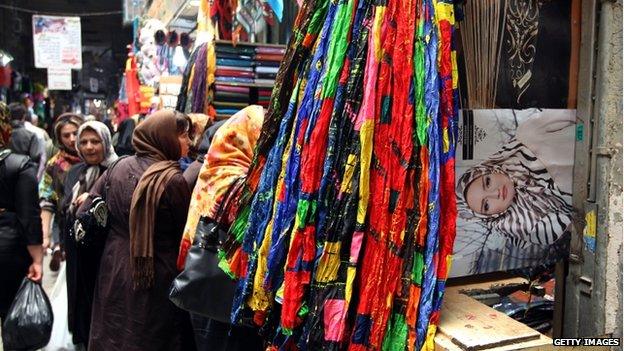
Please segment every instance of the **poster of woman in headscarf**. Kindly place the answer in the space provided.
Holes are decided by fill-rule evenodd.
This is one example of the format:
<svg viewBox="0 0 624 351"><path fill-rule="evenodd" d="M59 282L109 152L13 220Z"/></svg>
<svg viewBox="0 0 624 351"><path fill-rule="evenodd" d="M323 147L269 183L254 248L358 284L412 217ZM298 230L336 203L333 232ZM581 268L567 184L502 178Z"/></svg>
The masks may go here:
<svg viewBox="0 0 624 351"><path fill-rule="evenodd" d="M458 208L457 233L454 249L454 258L451 276L460 276L497 271L504 271L536 266L565 255L563 242L568 239L573 219L572 195L575 125L576 110L535 109L517 110L462 110L456 161L456 192Z"/></svg>

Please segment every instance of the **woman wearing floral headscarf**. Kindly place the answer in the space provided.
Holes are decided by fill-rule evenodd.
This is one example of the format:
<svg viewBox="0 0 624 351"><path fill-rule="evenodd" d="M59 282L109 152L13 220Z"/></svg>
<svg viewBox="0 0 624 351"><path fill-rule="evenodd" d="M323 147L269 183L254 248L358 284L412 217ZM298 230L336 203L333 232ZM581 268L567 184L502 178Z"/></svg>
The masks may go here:
<svg viewBox="0 0 624 351"><path fill-rule="evenodd" d="M40 214L40 209L38 203L36 174L37 166L29 161L29 157L12 153L8 147L12 129L9 120L7 106L0 101L0 194L0 258L0 266L2 270L0 274L0 322L4 319L19 287L22 280L26 276L35 281L40 281L42 277L42 261L43 257Z"/></svg>
<svg viewBox="0 0 624 351"><path fill-rule="evenodd" d="M53 157L48 160L43 176L39 184L39 193L43 231L43 245L45 249L49 246L53 234L55 244L59 241L60 228L64 227L62 220L61 205L63 201L64 189L64 184L67 171L74 165L81 162L76 150L76 136L78 129L83 122L82 118L76 114L66 113L59 116L54 126L54 136L59 150ZM60 252L57 247L50 267L58 269L58 264L60 261ZM54 227L52 227L52 220L53 216L55 219Z"/></svg>
<svg viewBox="0 0 624 351"><path fill-rule="evenodd" d="M81 125L77 132L76 149L82 162L75 165L68 171L64 185L63 203L61 207L66 225L62 230L61 240L66 256L67 261L66 270L68 293L68 326L73 338L74 344L88 344L93 294L102 248L97 246L85 248L79 248L70 234L70 228L74 222L77 208L85 201L89 192L102 173L116 161L118 157L114 151L109 130L105 124L95 121L90 121Z"/></svg>
<svg viewBox="0 0 624 351"><path fill-rule="evenodd" d="M222 203L227 210L225 217L222 221L229 226L233 221L237 212L237 204L240 194L235 192L225 199L228 190L245 177L253 158L254 148L259 137L264 117L264 109L258 105L251 105L238 112L227 120L215 133L201 168L193 193L178 259L178 268L183 269L188 251L192 243L196 228L201 216L205 216L215 219L219 207ZM262 349L262 341L255 329L243 326L235 326L195 314L191 314L198 351L218 351L225 350L232 351L241 350L250 351Z"/></svg>

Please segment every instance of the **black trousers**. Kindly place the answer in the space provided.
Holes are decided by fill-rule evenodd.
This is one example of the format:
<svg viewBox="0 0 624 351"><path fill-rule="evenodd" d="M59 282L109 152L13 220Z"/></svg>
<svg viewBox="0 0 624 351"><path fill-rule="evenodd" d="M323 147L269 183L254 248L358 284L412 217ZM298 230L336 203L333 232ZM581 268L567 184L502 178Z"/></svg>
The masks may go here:
<svg viewBox="0 0 624 351"><path fill-rule="evenodd" d="M6 250L0 250L0 320L4 321L17 292L22 281L26 276L31 263L31 259L25 247Z"/></svg>

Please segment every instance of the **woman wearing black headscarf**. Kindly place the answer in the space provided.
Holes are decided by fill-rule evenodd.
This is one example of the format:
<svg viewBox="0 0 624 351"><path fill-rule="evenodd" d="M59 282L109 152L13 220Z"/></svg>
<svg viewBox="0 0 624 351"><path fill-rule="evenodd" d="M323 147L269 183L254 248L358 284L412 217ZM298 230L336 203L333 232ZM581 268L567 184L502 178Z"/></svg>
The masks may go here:
<svg viewBox="0 0 624 351"><path fill-rule="evenodd" d="M192 335L186 338L182 336L188 325L188 315L173 305L168 298L169 286L177 274L176 265L178 246L185 223L190 196L190 190L180 171L178 160L188 152L189 138L191 123L187 116L173 111L158 111L150 116L135 129L133 143L136 155L121 160L101 177L92 190L88 200L83 205L79 213L89 206L91 198L105 194L108 210L109 233L105 244L96 285L93 303L89 350L173 350L190 349L184 342L192 342Z"/></svg>
<svg viewBox="0 0 624 351"><path fill-rule="evenodd" d="M29 157L12 153L8 148L11 131L7 109L5 104L0 102L0 195L0 250L0 266L2 270L0 274L0 321L4 320L22 280L26 276L35 281L40 281L42 277L42 260L43 256L40 214L37 192L37 166L29 161Z"/></svg>

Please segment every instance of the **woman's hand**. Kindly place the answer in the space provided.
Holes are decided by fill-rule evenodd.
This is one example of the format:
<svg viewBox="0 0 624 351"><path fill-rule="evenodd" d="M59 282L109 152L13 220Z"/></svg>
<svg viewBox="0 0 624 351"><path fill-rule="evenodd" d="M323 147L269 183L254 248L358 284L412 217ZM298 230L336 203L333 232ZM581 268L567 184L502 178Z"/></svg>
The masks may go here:
<svg viewBox="0 0 624 351"><path fill-rule="evenodd" d="M43 250L42 245L28 245L27 248L32 259L32 263L28 270L27 277L32 280L36 282L40 282L42 278L43 274L42 264L43 260Z"/></svg>
<svg viewBox="0 0 624 351"><path fill-rule="evenodd" d="M83 203L85 202L89 195L89 194L85 192L85 193L82 194L75 199L73 205L74 203L75 208L80 208Z"/></svg>
<svg viewBox="0 0 624 351"><path fill-rule="evenodd" d="M42 265L42 264L37 262L33 262L29 267L27 277L31 280L37 282L41 282L43 274Z"/></svg>

